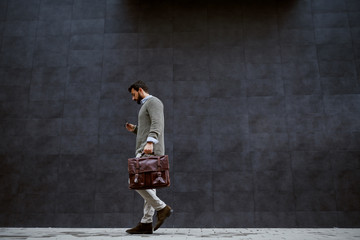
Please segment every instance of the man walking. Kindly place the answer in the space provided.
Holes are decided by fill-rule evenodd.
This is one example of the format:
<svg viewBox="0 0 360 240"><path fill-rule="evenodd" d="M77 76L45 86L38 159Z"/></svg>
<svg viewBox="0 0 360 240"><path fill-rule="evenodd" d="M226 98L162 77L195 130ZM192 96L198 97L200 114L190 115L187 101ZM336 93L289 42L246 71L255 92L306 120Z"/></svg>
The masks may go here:
<svg viewBox="0 0 360 240"><path fill-rule="evenodd" d="M138 118L138 125L126 123L126 128L127 130L136 134L136 150L135 154L137 158L144 154L163 155L165 154L164 138L164 120L163 105L161 101L148 93L148 88L145 83L141 81L138 81L133 84L128 89L132 96L132 100L133 100L142 105L139 111ZM151 234L155 231L162 225L166 218L170 216L172 211L171 207L165 204L156 194L156 189L146 189L144 190L136 190L144 200L144 214L140 222L136 227L127 230L126 232L132 234ZM154 230L152 226L152 219L156 209L157 213L157 221Z"/></svg>

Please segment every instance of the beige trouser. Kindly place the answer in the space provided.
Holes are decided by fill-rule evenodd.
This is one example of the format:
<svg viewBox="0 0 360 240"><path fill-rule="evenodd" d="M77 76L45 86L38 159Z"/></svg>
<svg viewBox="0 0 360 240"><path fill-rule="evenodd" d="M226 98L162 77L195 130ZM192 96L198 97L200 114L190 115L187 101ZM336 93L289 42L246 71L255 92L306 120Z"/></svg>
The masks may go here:
<svg viewBox="0 0 360 240"><path fill-rule="evenodd" d="M144 207L143 212L144 214L140 222L143 223L152 223L152 219L156 209L156 211L158 211L164 208L166 205L163 201L158 198L156 194L156 189L147 189L143 190L135 190L143 197L144 201Z"/></svg>
<svg viewBox="0 0 360 240"><path fill-rule="evenodd" d="M147 189L143 190L136 190L142 197L144 200L144 207L143 212L144 214L140 222L143 223L151 223L155 210L158 211L164 208L166 205L161 199L157 197L156 193L156 189ZM139 154L135 157L139 157L142 155L140 154Z"/></svg>

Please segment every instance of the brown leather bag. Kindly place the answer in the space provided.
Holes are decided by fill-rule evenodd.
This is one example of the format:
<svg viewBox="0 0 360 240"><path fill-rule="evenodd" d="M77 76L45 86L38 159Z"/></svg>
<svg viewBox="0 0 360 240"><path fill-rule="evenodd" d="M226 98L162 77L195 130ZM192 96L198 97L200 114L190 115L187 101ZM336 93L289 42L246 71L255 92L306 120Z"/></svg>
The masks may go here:
<svg viewBox="0 0 360 240"><path fill-rule="evenodd" d="M150 156L146 156L138 158L129 158L128 161L129 183L129 189L149 189L165 187L171 186L170 185L169 164L168 155L158 156L152 155Z"/></svg>

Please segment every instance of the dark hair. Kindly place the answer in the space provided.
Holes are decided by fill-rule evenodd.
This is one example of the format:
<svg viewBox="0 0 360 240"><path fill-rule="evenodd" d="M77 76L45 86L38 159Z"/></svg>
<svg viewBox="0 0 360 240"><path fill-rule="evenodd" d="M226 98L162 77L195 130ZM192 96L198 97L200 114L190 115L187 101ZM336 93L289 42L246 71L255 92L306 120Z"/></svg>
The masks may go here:
<svg viewBox="0 0 360 240"><path fill-rule="evenodd" d="M146 84L142 81L137 81L131 85L128 90L130 93L132 88L133 89L137 91L139 91L139 88L142 88L147 94L148 92L148 88Z"/></svg>

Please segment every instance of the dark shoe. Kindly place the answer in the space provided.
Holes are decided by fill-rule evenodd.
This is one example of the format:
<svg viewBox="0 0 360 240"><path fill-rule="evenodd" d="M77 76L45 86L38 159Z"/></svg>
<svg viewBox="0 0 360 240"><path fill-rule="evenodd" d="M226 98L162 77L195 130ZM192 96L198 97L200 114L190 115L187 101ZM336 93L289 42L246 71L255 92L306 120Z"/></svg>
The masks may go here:
<svg viewBox="0 0 360 240"><path fill-rule="evenodd" d="M132 234L152 234L153 232L152 223L139 223L136 227L126 230L127 233Z"/></svg>
<svg viewBox="0 0 360 240"><path fill-rule="evenodd" d="M157 222L155 227L154 230L155 231L162 225L166 218L170 216L173 211L170 206L166 205L166 207L161 210L157 212Z"/></svg>

